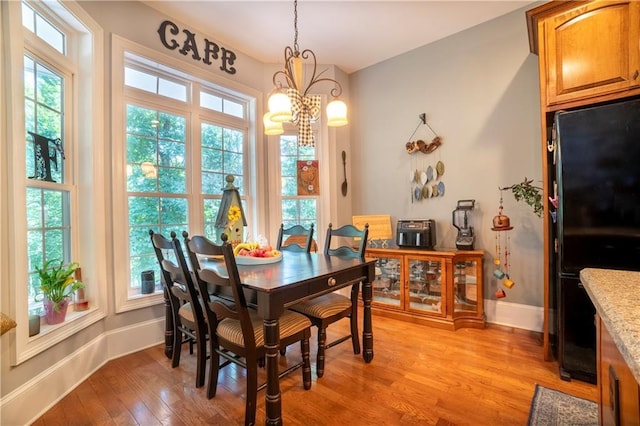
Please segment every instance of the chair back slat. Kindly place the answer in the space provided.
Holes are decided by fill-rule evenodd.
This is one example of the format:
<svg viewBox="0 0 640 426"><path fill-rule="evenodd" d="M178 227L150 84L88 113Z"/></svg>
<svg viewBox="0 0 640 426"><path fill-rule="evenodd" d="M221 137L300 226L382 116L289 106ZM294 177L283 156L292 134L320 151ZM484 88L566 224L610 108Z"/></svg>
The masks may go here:
<svg viewBox="0 0 640 426"><path fill-rule="evenodd" d="M171 289L172 293L185 301L190 302L194 317L204 326L205 317L202 306L202 301L200 298L200 292L197 288L194 282L188 266L179 240L175 232L171 231L171 242L173 250L178 266L166 260L162 262L168 269L175 285Z"/></svg>
<svg viewBox="0 0 640 426"><path fill-rule="evenodd" d="M328 255L345 256L356 258L364 258L367 244L368 234L368 222L362 230L353 225L349 224L343 226L336 229L335 230L330 222L326 234L324 254Z"/></svg>
<svg viewBox="0 0 640 426"><path fill-rule="evenodd" d="M232 245L226 242L219 246L204 236L197 235L190 238L187 233L183 232L185 245L194 270L193 272L201 292L210 294L210 301L205 305L205 310L218 321L225 317L240 320L245 348L256 348L255 337L246 299L241 283ZM220 268L203 268L197 255L216 256L222 256L224 263L224 276ZM218 295L209 293L214 289L224 289L230 287L232 296L231 305L227 294Z"/></svg>
<svg viewBox="0 0 640 426"><path fill-rule="evenodd" d="M311 223L308 229L301 225L295 225L289 228L284 229L284 224L281 225L279 229L276 247L277 250L282 250L294 252L304 252L308 253L312 251L317 251L317 245L313 239L314 229L314 225Z"/></svg>

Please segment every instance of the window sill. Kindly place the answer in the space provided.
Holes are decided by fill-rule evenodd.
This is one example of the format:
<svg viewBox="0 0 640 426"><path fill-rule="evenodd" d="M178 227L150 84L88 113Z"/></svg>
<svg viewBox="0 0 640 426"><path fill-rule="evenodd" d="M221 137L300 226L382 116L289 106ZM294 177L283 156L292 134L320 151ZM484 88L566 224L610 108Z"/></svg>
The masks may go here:
<svg viewBox="0 0 640 426"><path fill-rule="evenodd" d="M76 311L68 312L65 321L59 324L53 325L47 325L42 317L41 324L40 333L30 337L26 337L26 341L24 345L18 345L14 362L12 364L17 365L35 356L56 344L88 327L106 316L105 312L97 307L92 307L84 311ZM28 326L21 331L21 332L28 336Z"/></svg>
<svg viewBox="0 0 640 426"><path fill-rule="evenodd" d="M119 313L135 310L165 303L164 294L162 290L157 290L153 293L147 294L136 293L138 294L129 294L127 299L117 304L116 308L116 312Z"/></svg>

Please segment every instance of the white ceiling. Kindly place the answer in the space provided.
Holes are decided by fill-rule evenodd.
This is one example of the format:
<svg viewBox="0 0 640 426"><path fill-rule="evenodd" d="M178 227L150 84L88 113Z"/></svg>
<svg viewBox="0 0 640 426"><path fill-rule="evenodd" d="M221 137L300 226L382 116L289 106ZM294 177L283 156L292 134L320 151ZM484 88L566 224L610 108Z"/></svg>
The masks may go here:
<svg viewBox="0 0 640 426"><path fill-rule="evenodd" d="M319 63L336 65L344 71L350 73L385 60L534 3L526 0L506 1L374 1L298 0L298 43L300 50L311 49L315 52ZM240 51L262 62L269 63L282 63L284 56L284 47L293 45L294 37L293 14L293 1L258 1L150 0L144 2L175 20L189 26L190 31L197 30L233 51ZM523 26L527 24L523 13Z"/></svg>

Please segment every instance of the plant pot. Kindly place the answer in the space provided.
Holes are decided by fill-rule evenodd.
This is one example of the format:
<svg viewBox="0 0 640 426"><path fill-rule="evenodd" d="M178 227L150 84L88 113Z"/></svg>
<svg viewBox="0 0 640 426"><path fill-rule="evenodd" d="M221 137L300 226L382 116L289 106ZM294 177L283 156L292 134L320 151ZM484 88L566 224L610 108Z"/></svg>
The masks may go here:
<svg viewBox="0 0 640 426"><path fill-rule="evenodd" d="M58 303L58 311L56 311L54 302L46 299L43 302L44 307L45 311L45 317L47 324L52 325L61 323L65 321L68 306L69 302L69 299L64 299Z"/></svg>

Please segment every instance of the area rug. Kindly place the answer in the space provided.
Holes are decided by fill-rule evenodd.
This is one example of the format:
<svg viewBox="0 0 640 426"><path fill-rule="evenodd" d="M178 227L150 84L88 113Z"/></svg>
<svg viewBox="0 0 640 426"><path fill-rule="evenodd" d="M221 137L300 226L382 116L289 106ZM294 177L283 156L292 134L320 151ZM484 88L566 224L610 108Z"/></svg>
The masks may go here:
<svg viewBox="0 0 640 426"><path fill-rule="evenodd" d="M578 425L583 426L598 425L598 407L596 403L566 394L562 392L546 388L536 384L536 387L530 410L528 424L529 426L558 425Z"/></svg>

